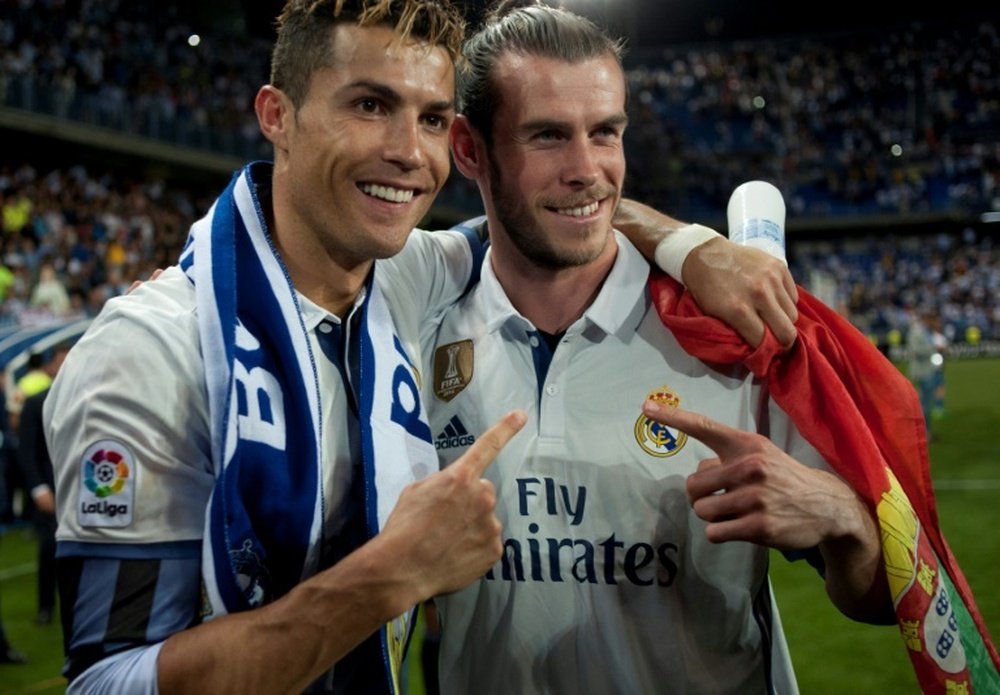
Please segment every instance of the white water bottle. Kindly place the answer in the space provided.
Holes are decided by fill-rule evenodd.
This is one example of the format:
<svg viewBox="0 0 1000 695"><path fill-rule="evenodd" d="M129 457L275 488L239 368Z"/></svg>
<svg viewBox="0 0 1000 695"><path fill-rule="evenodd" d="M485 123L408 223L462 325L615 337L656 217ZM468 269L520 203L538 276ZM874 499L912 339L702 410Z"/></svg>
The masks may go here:
<svg viewBox="0 0 1000 695"><path fill-rule="evenodd" d="M767 252L782 260L787 265L785 250L785 223L786 209L782 195L776 187L766 181L754 180L742 184L735 189L728 203L727 214L730 241L740 244L755 247Z"/></svg>

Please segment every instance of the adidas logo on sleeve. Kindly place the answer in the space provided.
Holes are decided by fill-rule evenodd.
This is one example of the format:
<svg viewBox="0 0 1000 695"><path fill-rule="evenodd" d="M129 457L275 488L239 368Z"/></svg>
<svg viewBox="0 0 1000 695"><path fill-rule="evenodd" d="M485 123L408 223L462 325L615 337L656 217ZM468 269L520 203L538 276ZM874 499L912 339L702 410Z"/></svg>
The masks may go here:
<svg viewBox="0 0 1000 695"><path fill-rule="evenodd" d="M437 450L443 450L458 447L465 447L470 445L475 442L475 437L469 433L461 421L458 415L454 415L449 421L442 432L437 435L434 441Z"/></svg>

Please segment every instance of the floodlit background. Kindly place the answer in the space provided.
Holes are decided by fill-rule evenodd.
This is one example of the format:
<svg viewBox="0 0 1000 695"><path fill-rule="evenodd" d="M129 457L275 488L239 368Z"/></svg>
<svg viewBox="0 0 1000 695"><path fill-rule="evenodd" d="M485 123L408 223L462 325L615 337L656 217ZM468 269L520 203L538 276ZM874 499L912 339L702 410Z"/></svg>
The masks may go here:
<svg viewBox="0 0 1000 695"><path fill-rule="evenodd" d="M631 0L567 0L563 2L626 38L630 104L627 193L677 217L726 231L725 206L734 187L752 178L776 184L786 200L788 257L795 279L838 309L906 372L903 344L915 314L933 314L942 340L940 400L933 410L932 472L942 526L995 637L1000 631L1000 542L995 532L1000 474L1000 14L987 3L955 2L919 9L912 3ZM24 372L27 354L59 331L75 331L132 281L174 261L188 228L243 161L270 156L253 119L252 97L267 78L270 33L280 1L9 0L0 3L0 361L9 382ZM830 608L815 572L775 555L771 574L803 694L918 692L897 629L853 624ZM0 665L0 693L64 691L60 627L35 625L34 545L29 506L18 493L15 513L0 521L0 613L10 641L31 659L26 666ZM455 172L424 226L447 226L480 213L477 192ZM51 263L66 302L46 299L38 288L43 264ZM422 693L419 635L414 641L407 692ZM485 4L465 2L473 23Z"/></svg>

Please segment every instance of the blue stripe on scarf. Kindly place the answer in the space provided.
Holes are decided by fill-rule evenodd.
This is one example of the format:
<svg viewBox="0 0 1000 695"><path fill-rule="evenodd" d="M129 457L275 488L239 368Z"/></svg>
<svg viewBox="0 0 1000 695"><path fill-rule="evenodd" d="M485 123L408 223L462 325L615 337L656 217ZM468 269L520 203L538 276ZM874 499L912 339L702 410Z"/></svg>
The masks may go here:
<svg viewBox="0 0 1000 695"><path fill-rule="evenodd" d="M298 436L300 424L311 422L304 380L281 307L272 293L252 291L268 285L268 279L259 263L249 237L239 233L236 242L238 277L237 310L244 327L261 342L259 350L246 350L236 346L235 357L251 375L262 369L277 378L284 396L285 450L280 452L270 445L240 438L236 455L223 476L226 493L230 553L246 550L245 541L250 539L260 564L267 569L260 575L271 584L262 586L266 600L282 595L299 582L308 549L318 479L315 463L317 456L313 436ZM239 382L236 393L238 414L245 416L251 409L260 411L262 419L273 422L278 403L271 403L265 391L251 393ZM257 398L255 405L247 400Z"/></svg>
<svg viewBox="0 0 1000 695"><path fill-rule="evenodd" d="M223 353L205 357L231 365L231 386L220 397L221 411L236 417L216 417L213 435L213 458L223 457L232 449L232 454L218 472L209 515L216 586L227 611L232 612L267 602L287 592L302 579L317 510L318 456L307 382L316 389L314 371L296 351L292 331L305 331L297 311L291 317L283 307L297 306L293 288L269 240L259 238L256 246L237 204L239 176L234 178L215 206L212 217L210 258L194 258L194 264L210 262L218 331ZM253 176L270 175L270 168L250 167L243 172L253 193ZM267 430L272 424L280 443L261 441L261 430ZM285 277L285 286L275 286L274 277ZM260 207L254 199L254 211L259 219ZM226 443L235 436L235 445ZM237 332L237 317L242 328Z"/></svg>
<svg viewBox="0 0 1000 695"><path fill-rule="evenodd" d="M320 431L322 420L316 368L295 292L286 270L269 238L255 189L271 176L270 164L258 163L247 166L222 194L207 217L195 224L180 263L195 286L201 344L206 370L216 482L207 515L202 568L209 608L206 618L254 607L279 597L316 570L324 514L321 490ZM357 335L359 414L364 475L365 519L369 536L377 534L405 486L436 471L437 459L415 381L413 365L395 334L395 325L377 282L370 281ZM377 655L367 651L360 655L367 668L383 669L390 692L397 684L411 617L404 613L372 637L381 645L382 664L372 663Z"/></svg>

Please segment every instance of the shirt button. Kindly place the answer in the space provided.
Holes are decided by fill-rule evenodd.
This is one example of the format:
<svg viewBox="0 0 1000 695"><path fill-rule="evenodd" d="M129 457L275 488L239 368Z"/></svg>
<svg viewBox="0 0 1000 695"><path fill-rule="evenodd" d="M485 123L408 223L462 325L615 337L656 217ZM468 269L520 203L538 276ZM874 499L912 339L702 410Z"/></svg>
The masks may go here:
<svg viewBox="0 0 1000 695"><path fill-rule="evenodd" d="M531 347L536 348L539 346L539 340L536 336L532 335L529 339L529 343Z"/></svg>
<svg viewBox="0 0 1000 695"><path fill-rule="evenodd" d="M551 396L554 396L558 394L559 390L558 386L554 385L550 385L545 388L546 393Z"/></svg>
<svg viewBox="0 0 1000 695"><path fill-rule="evenodd" d="M328 322L324 321L319 324L318 329L321 333L327 334L331 332L333 328Z"/></svg>

